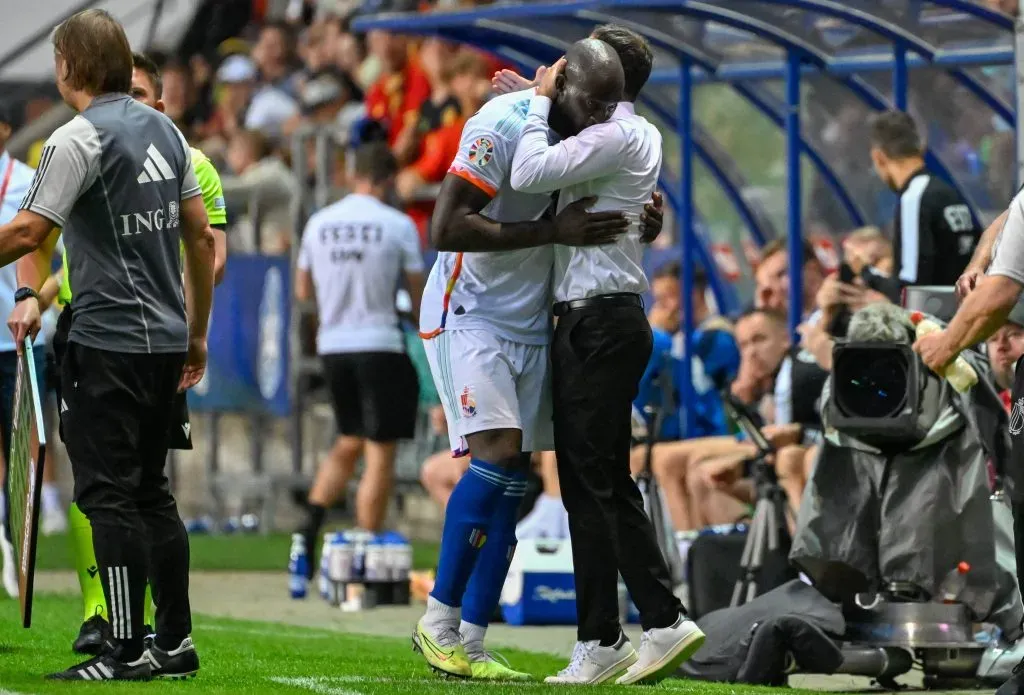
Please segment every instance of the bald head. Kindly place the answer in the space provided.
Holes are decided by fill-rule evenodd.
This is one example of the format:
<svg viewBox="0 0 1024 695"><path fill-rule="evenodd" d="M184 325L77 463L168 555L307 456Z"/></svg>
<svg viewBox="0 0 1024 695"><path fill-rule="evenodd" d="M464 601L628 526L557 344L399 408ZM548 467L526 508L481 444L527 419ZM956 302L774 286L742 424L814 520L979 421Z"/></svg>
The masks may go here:
<svg viewBox="0 0 1024 695"><path fill-rule="evenodd" d="M565 69L558 82L558 92L549 121L554 130L564 137L575 135L588 126L607 121L618 102L622 100L624 84L624 72L618 56L613 48L604 42L593 38L586 38L574 43L567 52Z"/></svg>

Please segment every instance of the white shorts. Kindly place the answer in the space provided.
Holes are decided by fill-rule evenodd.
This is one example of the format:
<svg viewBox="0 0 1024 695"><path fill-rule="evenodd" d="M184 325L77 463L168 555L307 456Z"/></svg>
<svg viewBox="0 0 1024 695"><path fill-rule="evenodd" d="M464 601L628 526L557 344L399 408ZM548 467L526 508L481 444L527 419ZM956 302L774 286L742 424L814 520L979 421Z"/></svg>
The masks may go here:
<svg viewBox="0 0 1024 695"><path fill-rule="evenodd" d="M468 453L466 437L474 433L498 429L521 429L524 452L554 450L549 358L549 346L523 344L505 339L487 331L471 329L467 330L448 330L424 342L425 349L432 375L444 409L453 456L462 456Z"/></svg>

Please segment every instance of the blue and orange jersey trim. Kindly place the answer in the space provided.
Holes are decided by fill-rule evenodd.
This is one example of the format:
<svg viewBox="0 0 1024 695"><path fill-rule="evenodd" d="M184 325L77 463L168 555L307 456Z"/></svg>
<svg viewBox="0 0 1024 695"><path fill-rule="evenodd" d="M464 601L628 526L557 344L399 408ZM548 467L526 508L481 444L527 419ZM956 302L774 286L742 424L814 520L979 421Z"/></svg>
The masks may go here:
<svg viewBox="0 0 1024 695"><path fill-rule="evenodd" d="M445 328L452 294L457 281L462 270L463 256L463 252L457 252L454 267L446 285L442 303L442 313L439 327L429 332L419 332L420 339L429 340L435 338L443 332Z"/></svg>

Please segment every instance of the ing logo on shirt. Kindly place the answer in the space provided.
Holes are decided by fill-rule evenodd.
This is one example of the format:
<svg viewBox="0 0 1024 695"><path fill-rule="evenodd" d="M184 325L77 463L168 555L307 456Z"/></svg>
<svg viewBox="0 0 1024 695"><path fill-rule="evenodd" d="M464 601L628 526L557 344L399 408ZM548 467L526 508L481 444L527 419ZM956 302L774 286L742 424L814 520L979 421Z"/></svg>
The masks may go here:
<svg viewBox="0 0 1024 695"><path fill-rule="evenodd" d="M488 164L493 157L494 147L492 140L486 137L479 137L471 145L468 152L468 159L470 163L479 168L482 168Z"/></svg>

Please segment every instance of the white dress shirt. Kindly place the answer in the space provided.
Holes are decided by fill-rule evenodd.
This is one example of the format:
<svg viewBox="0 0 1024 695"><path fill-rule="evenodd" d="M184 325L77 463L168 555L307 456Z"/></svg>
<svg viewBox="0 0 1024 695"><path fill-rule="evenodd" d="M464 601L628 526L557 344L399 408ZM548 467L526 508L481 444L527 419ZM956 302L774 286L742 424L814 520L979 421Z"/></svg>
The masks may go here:
<svg viewBox="0 0 1024 695"><path fill-rule="evenodd" d="M581 198L597 195L592 211L623 211L631 221L630 229L613 244L597 247L555 246L553 289L555 301L566 301L619 292L644 293L650 287L642 266L643 246L641 239L640 216L656 188L662 161L662 138L660 132L644 118L636 116L633 103L621 102L607 122L587 128L578 135L549 146L548 117L552 102L548 97L534 95L514 157L511 178L512 188L525 193L545 193L560 190L558 210Z"/></svg>

